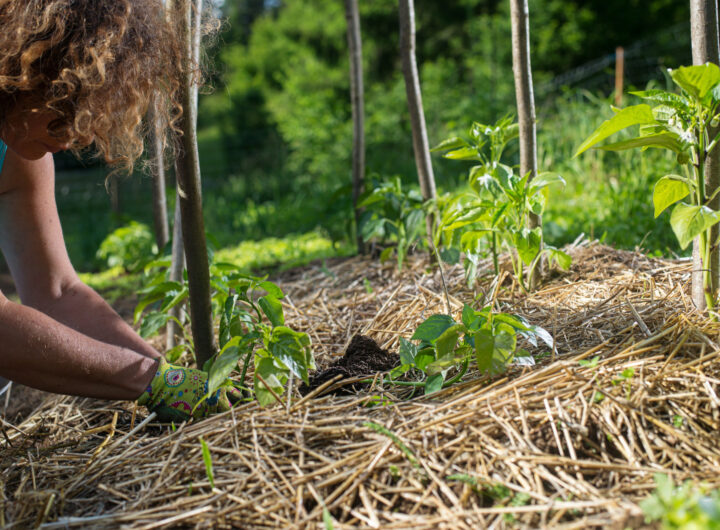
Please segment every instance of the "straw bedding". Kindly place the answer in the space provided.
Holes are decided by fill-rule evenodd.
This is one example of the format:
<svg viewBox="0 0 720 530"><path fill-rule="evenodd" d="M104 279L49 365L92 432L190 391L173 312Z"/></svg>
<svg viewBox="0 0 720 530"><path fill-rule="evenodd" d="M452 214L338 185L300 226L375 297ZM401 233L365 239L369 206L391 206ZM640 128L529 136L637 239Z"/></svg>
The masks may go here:
<svg viewBox="0 0 720 530"><path fill-rule="evenodd" d="M50 398L21 423L3 422L0 443L0 524L15 527L158 527L324 528L323 510L332 515L334 528L623 527L643 524L637 503L654 488L653 473L666 472L677 481L689 478L717 486L720 481L719 327L692 310L689 298L690 263L649 258L639 253L615 250L598 244L579 243L570 249L575 261L570 273L549 273L536 293L522 296L507 276L483 281L474 292L466 289L459 266L446 270L453 314L476 297L545 327L556 339L556 347L531 367L516 367L494 380L471 372L465 382L426 398L399 399L406 390L383 387L379 379L352 395L321 395L327 388L263 409L252 402L205 421L172 427L155 424L145 411L126 404L66 397ZM426 273L427 261L415 256L400 273L391 265L359 257L285 272L277 279L286 292L288 324L311 333L319 366L325 368L340 356L356 331L367 335L391 351L428 315L447 310L438 272ZM201 437L212 455L215 488L210 486L201 452Z"/></svg>

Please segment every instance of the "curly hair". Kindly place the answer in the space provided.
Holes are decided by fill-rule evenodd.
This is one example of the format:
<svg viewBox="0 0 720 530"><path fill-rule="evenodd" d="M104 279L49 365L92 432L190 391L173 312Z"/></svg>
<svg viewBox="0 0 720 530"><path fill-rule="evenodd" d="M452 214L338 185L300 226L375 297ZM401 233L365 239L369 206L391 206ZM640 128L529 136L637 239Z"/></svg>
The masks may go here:
<svg viewBox="0 0 720 530"><path fill-rule="evenodd" d="M57 117L49 125L49 134L69 143L75 152L94 141L96 149L109 165L130 171L143 151L144 138L148 129L143 119L150 105L154 103L155 115L163 127L173 127L182 110L179 99L182 52L173 23L178 18L168 15L161 0L0 0L0 126L4 121L9 110L18 104L29 105L29 111L53 111Z"/></svg>

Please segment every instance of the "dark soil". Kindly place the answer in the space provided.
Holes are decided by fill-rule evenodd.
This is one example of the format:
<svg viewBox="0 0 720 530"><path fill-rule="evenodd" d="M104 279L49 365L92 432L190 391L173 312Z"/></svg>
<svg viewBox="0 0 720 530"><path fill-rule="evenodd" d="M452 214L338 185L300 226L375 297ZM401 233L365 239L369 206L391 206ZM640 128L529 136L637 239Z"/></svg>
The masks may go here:
<svg viewBox="0 0 720 530"><path fill-rule="evenodd" d="M355 335L352 339L342 358L335 362L326 369L318 372L311 376L309 385L302 384L299 389L300 393L304 395L339 375L344 379L360 376L371 376L379 372L386 372L399 365L399 356L380 348L374 340L362 335ZM338 388L331 393L339 395L357 393L365 384L357 383Z"/></svg>

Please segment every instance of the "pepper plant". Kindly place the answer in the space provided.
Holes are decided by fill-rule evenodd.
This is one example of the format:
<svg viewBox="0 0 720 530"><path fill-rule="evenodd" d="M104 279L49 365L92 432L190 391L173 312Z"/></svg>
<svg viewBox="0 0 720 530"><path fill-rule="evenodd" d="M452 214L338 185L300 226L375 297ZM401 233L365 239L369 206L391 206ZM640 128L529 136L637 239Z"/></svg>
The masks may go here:
<svg viewBox="0 0 720 530"><path fill-rule="evenodd" d="M308 371L315 368L309 335L286 327L282 301L284 294L277 285L263 278L244 274L235 265L226 263L210 263L213 318L218 322L218 335L219 351L201 368L209 373L208 395L212 395L228 378L232 372L239 369L242 384L252 361L254 368L253 388L244 390L253 393L262 406L271 404L284 393L285 387L291 377L296 377L308 383ZM148 285L140 291L141 298L135 311L135 323L142 319L140 334L146 338L155 334L170 320L175 320L185 334L186 342L165 353L170 362L176 361L184 351L193 352L193 342L182 323L170 314L170 309L185 302L189 295L186 283L167 281L169 258L150 263L146 268L149 278ZM149 306L154 309L144 314Z"/></svg>
<svg viewBox="0 0 720 530"><path fill-rule="evenodd" d="M686 248L694 238L699 237L701 255L704 266L703 285L707 307L712 311L717 305L717 286L713 286L709 264L711 251L718 245L718 239L712 237L711 228L720 221L720 212L708 207L720 190L705 190L705 163L709 154L716 149L720 136L715 131L720 122L720 67L709 63L704 65L682 67L670 71L670 77L681 92L677 93L661 90L630 92L648 102L621 109L614 108L614 116L600 125L578 148L575 157L590 148L616 151L637 148L644 150L651 148L666 149L676 153L677 162L682 168L682 174L671 174L661 177L654 186L653 199L656 217L672 205L670 223L682 249ZM607 138L632 126L639 126L637 132L630 138L603 145L597 145Z"/></svg>
<svg viewBox="0 0 720 530"><path fill-rule="evenodd" d="M361 219L360 226L361 236L366 243L375 240L385 243L392 243L380 254L381 261L388 260L394 251L396 255L398 269L401 269L407 253L413 245L422 244L424 233L427 206L419 190L412 188L404 190L399 176L379 184L367 193L358 206L365 209Z"/></svg>
<svg viewBox="0 0 720 530"><path fill-rule="evenodd" d="M432 393L461 380L473 360L480 371L494 375L502 373L513 360L532 363L530 352L518 347L518 338L525 338L535 347L540 339L552 349L553 340L550 334L542 327L531 324L521 316L504 313L493 313L490 305L478 310L466 304L462 312L461 322L457 322L447 314L434 314L418 326L409 341L401 337L399 355L402 364L390 372L391 383L403 384L407 382L393 381L399 377L413 371L421 372L424 381L414 384L423 386L426 394ZM451 378L447 377L452 368L457 373Z"/></svg>
<svg viewBox="0 0 720 530"><path fill-rule="evenodd" d="M474 283L478 261L487 248L491 253L496 275L498 271L498 254L501 249L508 251L516 278L522 289L528 290L535 270L544 256L564 269L570 268L571 257L555 247L543 244L542 227L529 228L528 220L530 213L542 215L549 196L548 185L566 183L560 175L544 171L531 180L531 174L517 175L514 168L502 162L507 144L518 137L518 127L511 117L505 117L493 125L474 123L469 132L470 140L454 137L441 142L433 151L443 151L445 159L479 161L469 172L468 191L460 194L443 208L441 220L434 239L437 247L445 240L445 246L458 245L465 254L465 267L468 284Z"/></svg>

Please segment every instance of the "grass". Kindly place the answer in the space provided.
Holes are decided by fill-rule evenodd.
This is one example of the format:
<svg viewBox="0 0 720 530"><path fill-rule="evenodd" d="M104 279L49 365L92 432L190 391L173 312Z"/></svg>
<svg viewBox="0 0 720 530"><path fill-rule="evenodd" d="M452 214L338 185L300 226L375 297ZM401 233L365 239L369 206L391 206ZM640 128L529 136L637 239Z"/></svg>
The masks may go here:
<svg viewBox="0 0 720 530"><path fill-rule="evenodd" d="M214 259L218 262L231 263L244 270L257 273L275 269L284 269L304 265L314 260L351 255L355 249L347 245L337 245L317 231L304 234L287 236L283 238L268 238L257 241L246 241L217 250ZM99 272L80 273L81 280L91 287L99 291L111 303L139 289L142 282L142 272L130 273L118 266Z"/></svg>

